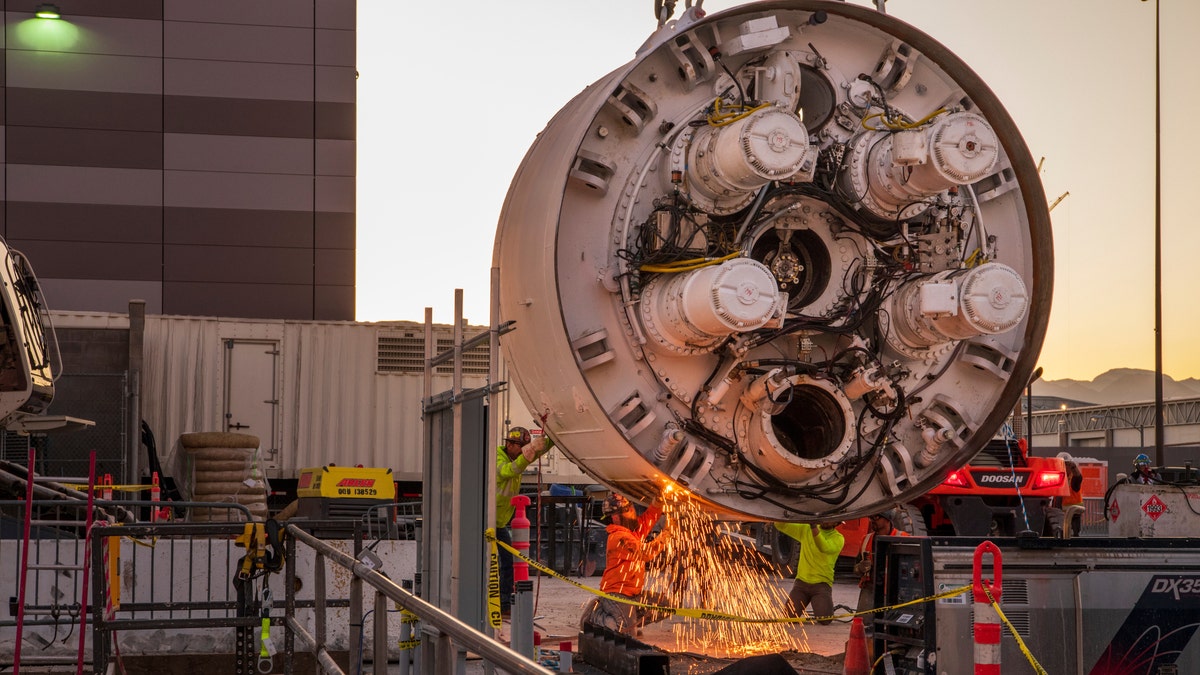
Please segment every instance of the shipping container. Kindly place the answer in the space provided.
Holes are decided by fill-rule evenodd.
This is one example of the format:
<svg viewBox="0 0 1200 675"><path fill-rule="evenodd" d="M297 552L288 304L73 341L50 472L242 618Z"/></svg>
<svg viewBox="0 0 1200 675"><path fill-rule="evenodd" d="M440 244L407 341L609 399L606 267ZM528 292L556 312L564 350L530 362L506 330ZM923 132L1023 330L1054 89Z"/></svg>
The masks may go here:
<svg viewBox="0 0 1200 675"><path fill-rule="evenodd" d="M182 475L183 458L178 439L185 433L218 431L250 434L260 439L258 462L273 489L289 486L301 469L329 464L390 468L397 481L417 489L423 466L422 400L424 393L425 325L417 322L331 322L150 315L144 318L140 369L126 365L130 409L136 408L154 434L161 463L167 475ZM82 345L66 346L68 356L89 350L112 334L132 345L129 316L117 314L59 312L55 324L69 336L75 334ZM594 482L556 450L541 460L541 482L587 484ZM489 361L487 343L469 349L463 356L463 389L486 387ZM129 463L144 467L128 413L97 420L97 426L119 427L126 447L108 450ZM501 425L537 426L524 403L504 386L497 399ZM430 391L435 395L452 387L452 361L436 367ZM434 325L435 353L454 347L451 325ZM464 340L488 330L486 326L467 326ZM501 363L499 380L508 380L505 364ZM127 363L136 363L135 346ZM539 479L531 467L531 483Z"/></svg>

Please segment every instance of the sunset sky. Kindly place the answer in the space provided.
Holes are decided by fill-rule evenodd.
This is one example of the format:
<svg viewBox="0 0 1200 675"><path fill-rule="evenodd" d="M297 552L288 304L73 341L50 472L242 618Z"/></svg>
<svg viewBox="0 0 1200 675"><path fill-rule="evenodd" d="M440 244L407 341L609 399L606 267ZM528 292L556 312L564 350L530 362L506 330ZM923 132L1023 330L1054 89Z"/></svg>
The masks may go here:
<svg viewBox="0 0 1200 675"><path fill-rule="evenodd" d="M583 88L628 61L655 28L652 0L594 2L465 0L448 4L358 0L358 320L422 320L428 306L439 324L452 321L454 289L464 288L465 317L473 324L488 323L489 279L494 231L507 188L526 150L554 113ZM1154 369L1155 3L1132 0L890 0L886 13L922 30L952 50L988 83L1020 128L1035 161L1044 156L1042 179L1048 201L1070 192L1052 213L1055 243L1055 293L1047 339L1039 361L1046 380L1089 379L1114 367ZM1190 196L1198 193L1190 160L1200 160L1200 139L1187 124L1200 108L1194 65L1200 62L1200 1L1161 0L1163 309L1164 372L1177 379L1200 376L1199 332L1200 233ZM708 0L702 5L710 14L745 2Z"/></svg>

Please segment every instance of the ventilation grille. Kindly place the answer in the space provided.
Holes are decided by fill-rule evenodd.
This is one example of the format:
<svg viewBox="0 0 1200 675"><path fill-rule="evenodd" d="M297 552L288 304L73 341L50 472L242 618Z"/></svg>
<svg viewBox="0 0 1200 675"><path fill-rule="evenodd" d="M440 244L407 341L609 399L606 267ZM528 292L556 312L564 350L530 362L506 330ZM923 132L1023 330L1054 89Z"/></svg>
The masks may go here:
<svg viewBox="0 0 1200 675"><path fill-rule="evenodd" d="M1010 578L1004 580L1000 604L1005 616L1016 632L1023 639L1031 638L1032 624L1032 615L1029 609L1014 607L1023 605L1029 606L1029 591L1026 579ZM1005 640L1012 640L1012 635L1005 627L1002 631ZM974 631L974 612L970 618L971 630Z"/></svg>
<svg viewBox="0 0 1200 675"><path fill-rule="evenodd" d="M420 374L424 372L425 358L425 344L423 331L406 331L402 332L379 332L377 342L377 373L403 373ZM463 355L463 374L485 376L489 373L489 349L486 343L467 350ZM453 337L444 337L435 335L436 344L434 350L434 354L453 350ZM448 375L453 373L453 361L448 361L438 365L435 369L435 373ZM474 335L464 335L465 340Z"/></svg>
<svg viewBox="0 0 1200 675"><path fill-rule="evenodd" d="M0 459L26 466L28 463L28 453L30 436L7 431L0 431Z"/></svg>
<svg viewBox="0 0 1200 675"><path fill-rule="evenodd" d="M1016 440L1005 441L1001 440L991 440L970 461L971 465L977 467L1028 468L1028 463L1019 451Z"/></svg>

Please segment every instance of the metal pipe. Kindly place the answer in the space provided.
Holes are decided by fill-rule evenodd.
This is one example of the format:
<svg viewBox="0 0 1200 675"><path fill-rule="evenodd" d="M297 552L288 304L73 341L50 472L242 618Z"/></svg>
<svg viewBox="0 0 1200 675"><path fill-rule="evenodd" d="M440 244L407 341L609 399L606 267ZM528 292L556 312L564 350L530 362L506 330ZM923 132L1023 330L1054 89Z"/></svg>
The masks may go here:
<svg viewBox="0 0 1200 675"><path fill-rule="evenodd" d="M290 618L295 616L296 606L296 546L293 540L285 539L285 615L289 620L285 621L284 656L284 675L294 675L295 634Z"/></svg>
<svg viewBox="0 0 1200 675"><path fill-rule="evenodd" d="M1155 287L1154 292L1155 332L1155 464L1160 467L1164 465L1164 397L1162 303L1162 226L1161 219L1162 205L1161 160L1162 156L1161 127L1161 90L1160 1L1155 0L1155 193L1155 219L1154 224L1155 246Z"/></svg>
<svg viewBox="0 0 1200 675"><path fill-rule="evenodd" d="M361 598L361 581L354 577L351 581L349 616L349 641L348 648L349 656L348 660L354 673L361 673L361 665L356 666L353 664L362 664L364 656L362 643L364 634L363 609ZM356 583L359 588L355 589Z"/></svg>
<svg viewBox="0 0 1200 675"><path fill-rule="evenodd" d="M80 611L79 638L77 653L77 675L83 675L84 658L86 646L88 609L85 605ZM85 538L84 561L82 572L80 597L83 603L88 602L88 586L90 579L90 560L86 546L91 544L92 540ZM95 511L95 499L94 492L89 490L87 494L86 519L89 524L93 522ZM89 454L89 486L95 485L96 475L96 453L93 449ZM92 612L98 611L103 606L92 606ZM31 461L29 466L31 470L35 464ZM26 512L27 523L31 514Z"/></svg>
<svg viewBox="0 0 1200 675"><path fill-rule="evenodd" d="M421 597L423 592L422 570L422 558L423 550L421 545L422 539L422 520L418 518L415 528L415 535L417 542L417 563L413 586L413 594L417 597ZM413 673L424 673L422 669L423 653L426 648L424 644L418 644L413 653ZM420 623L414 623L411 637L419 639L420 635Z"/></svg>
<svg viewBox="0 0 1200 675"><path fill-rule="evenodd" d="M326 673L341 675L345 675L332 657L324 647L318 645L316 639L292 616L287 616L287 623L292 632L304 642L309 651L313 652L318 662Z"/></svg>
<svg viewBox="0 0 1200 675"><path fill-rule="evenodd" d="M433 536L426 541L418 538L418 561L417 571L420 581L416 594L433 599L441 599L440 585L435 593L435 576L428 567L433 559L441 559L441 555L434 556L434 548L437 538L439 518L435 512L433 490L423 489L421 493L422 504L421 513L431 518ZM424 362L422 400L422 421L425 434L432 434L425 407L432 398L432 384L434 372L433 360L435 353L433 325L433 309L426 306L424 316ZM430 450L426 448L424 456L423 478L425 485L438 484L432 480L436 470Z"/></svg>
<svg viewBox="0 0 1200 675"><path fill-rule="evenodd" d="M139 477L150 473L148 456L140 452L140 428L142 420L140 410L142 376L144 365L145 319L146 301L135 299L128 302L128 319L129 325L128 338L129 407L126 413L129 433L126 439L126 447L127 457L122 477L125 484L131 484L137 481Z"/></svg>
<svg viewBox="0 0 1200 675"><path fill-rule="evenodd" d="M463 455L464 450L463 439L464 421L462 400L463 388L462 373L463 337L463 289L454 289L453 359L451 394L451 416L452 430L451 453L452 478L455 485L465 485L467 467ZM461 499L456 496L450 517L450 532L454 533L451 544L451 575L458 581L450 586L449 608L457 616L464 616L463 586L472 575L470 568L478 562L464 560L463 547L464 517ZM445 606L443 597L439 604Z"/></svg>
<svg viewBox="0 0 1200 675"><path fill-rule="evenodd" d="M315 638L319 647L324 648L326 637L326 581L325 556L318 549L314 558L314 614Z"/></svg>
<svg viewBox="0 0 1200 675"><path fill-rule="evenodd" d="M388 661L388 633L387 598L381 593L375 593L374 600L373 641L373 668L375 673L386 673ZM361 579L355 575L354 579L358 581L361 588Z"/></svg>
<svg viewBox="0 0 1200 675"><path fill-rule="evenodd" d="M290 536L362 578L366 583L414 614L426 625L436 629L439 635L437 652L442 652L442 638L451 638L467 649L496 664L501 668L515 675L542 675L551 672L506 646L498 643L448 613L416 596L405 591L392 580L296 526L289 523L287 530Z"/></svg>
<svg viewBox="0 0 1200 675"><path fill-rule="evenodd" d="M16 634L13 659L13 669L15 673L19 673L23 639L24 617L24 609L26 602L27 584L28 576L26 572L28 565L29 557L32 508L35 483L30 479L26 484L26 497L24 501L24 522L19 583L16 628ZM31 446L28 451L28 459L29 475L32 476L36 462L36 450Z"/></svg>
<svg viewBox="0 0 1200 675"><path fill-rule="evenodd" d="M33 493L36 498L55 500L67 503L78 502L82 509L87 498L87 494L67 487L56 482L39 480L35 479L33 486ZM0 483L23 483L27 480L28 472L23 476L0 468ZM98 504L113 504L115 513L119 515L122 522L136 522L136 517L131 513L113 502L105 502L97 499ZM101 509L100 514L106 519L115 519L107 512ZM23 467L6 462L3 465L24 470Z"/></svg>
<svg viewBox="0 0 1200 675"><path fill-rule="evenodd" d="M409 612L402 612L401 620L400 635L399 675L409 675L410 671L410 659L416 652L416 648L411 642L411 638L413 634ZM402 581L401 585L411 592L413 585L411 581Z"/></svg>

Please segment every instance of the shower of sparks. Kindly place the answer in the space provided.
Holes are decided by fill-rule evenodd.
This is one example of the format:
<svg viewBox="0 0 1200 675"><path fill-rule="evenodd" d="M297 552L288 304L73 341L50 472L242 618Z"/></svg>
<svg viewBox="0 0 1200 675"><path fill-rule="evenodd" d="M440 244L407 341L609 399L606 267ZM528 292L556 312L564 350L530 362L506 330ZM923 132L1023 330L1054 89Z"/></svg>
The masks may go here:
<svg viewBox="0 0 1200 675"><path fill-rule="evenodd" d="M648 595L658 594L668 606L709 610L755 619L789 617L789 597L779 587L777 574L764 556L730 534L713 515L703 510L682 490L666 490L660 500L664 515L664 532L670 536L660 563L652 567L647 574L645 590ZM795 635L804 633L795 623L755 623L674 617L672 628L677 650L712 654L723 652L732 655L751 655L792 650L807 650L805 638L796 639Z"/></svg>

